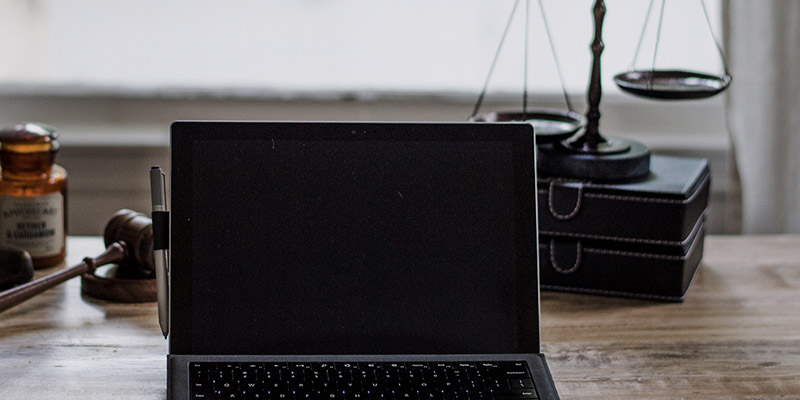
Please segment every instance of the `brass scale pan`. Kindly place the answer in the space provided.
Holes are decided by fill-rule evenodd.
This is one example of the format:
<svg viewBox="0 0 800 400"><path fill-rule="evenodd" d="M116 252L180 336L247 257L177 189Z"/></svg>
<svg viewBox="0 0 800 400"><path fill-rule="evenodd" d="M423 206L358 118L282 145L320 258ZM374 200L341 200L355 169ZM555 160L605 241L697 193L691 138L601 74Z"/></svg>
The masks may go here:
<svg viewBox="0 0 800 400"><path fill-rule="evenodd" d="M655 69L655 58L657 51L666 0L661 0L661 4L652 69L648 70L633 70L616 75L613 80L621 90L634 95L647 98L662 100L682 100L701 99L711 97L725 90L731 84L731 76L729 75L724 53L720 44L713 32L704 0L700 0L709 30L719 53L724 67L724 75L713 75L694 71L680 70L661 70ZM646 31L654 0L651 0L633 62L635 63Z"/></svg>

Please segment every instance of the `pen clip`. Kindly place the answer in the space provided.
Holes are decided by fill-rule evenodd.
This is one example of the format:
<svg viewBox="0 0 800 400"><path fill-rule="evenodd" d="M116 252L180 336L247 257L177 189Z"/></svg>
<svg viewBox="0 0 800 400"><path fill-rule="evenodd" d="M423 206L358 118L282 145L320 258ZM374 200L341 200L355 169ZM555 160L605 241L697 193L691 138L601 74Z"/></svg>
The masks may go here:
<svg viewBox="0 0 800 400"><path fill-rule="evenodd" d="M163 170L160 170L163 199L164 205L164 210L166 211L168 210L167 203L167 190L166 179L166 175Z"/></svg>

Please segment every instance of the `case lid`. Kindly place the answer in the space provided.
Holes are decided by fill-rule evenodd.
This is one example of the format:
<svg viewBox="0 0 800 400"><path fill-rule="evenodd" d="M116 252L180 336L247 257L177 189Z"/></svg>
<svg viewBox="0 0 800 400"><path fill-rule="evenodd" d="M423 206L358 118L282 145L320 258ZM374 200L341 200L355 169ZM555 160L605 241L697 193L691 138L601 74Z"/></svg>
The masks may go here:
<svg viewBox="0 0 800 400"><path fill-rule="evenodd" d="M644 179L632 182L614 183L599 183L554 177L539 177L538 186L540 233L547 235L661 245L672 245L683 246L697 226L707 207L710 184L710 171L707 159L700 159L653 155L651 162L651 173Z"/></svg>

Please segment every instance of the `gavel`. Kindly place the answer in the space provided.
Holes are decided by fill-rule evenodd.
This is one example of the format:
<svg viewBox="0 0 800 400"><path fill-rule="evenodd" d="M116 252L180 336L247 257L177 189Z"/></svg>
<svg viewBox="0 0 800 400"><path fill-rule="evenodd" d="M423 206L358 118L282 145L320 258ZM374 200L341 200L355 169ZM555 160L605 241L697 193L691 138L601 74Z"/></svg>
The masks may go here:
<svg viewBox="0 0 800 400"><path fill-rule="evenodd" d="M153 253L153 236L151 219L145 215L128 209L124 209L116 212L106 225L103 236L106 250L96 257L86 257L80 264L59 271L0 293L0 312L19 304L57 285L77 276L81 275L81 292L86 295L106 300L128 303L157 301ZM114 273L103 276L96 274L98 267L113 263L118 264Z"/></svg>

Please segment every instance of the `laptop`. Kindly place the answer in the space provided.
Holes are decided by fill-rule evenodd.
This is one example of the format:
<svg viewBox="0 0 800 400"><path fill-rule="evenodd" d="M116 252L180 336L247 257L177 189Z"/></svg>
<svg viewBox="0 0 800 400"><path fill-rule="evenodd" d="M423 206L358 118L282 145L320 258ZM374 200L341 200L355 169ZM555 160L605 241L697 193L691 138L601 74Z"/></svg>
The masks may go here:
<svg viewBox="0 0 800 400"><path fill-rule="evenodd" d="M171 128L171 298L167 388L169 399L558 399L540 344L535 152L532 126L524 124L443 123L222 122L175 122Z"/></svg>

